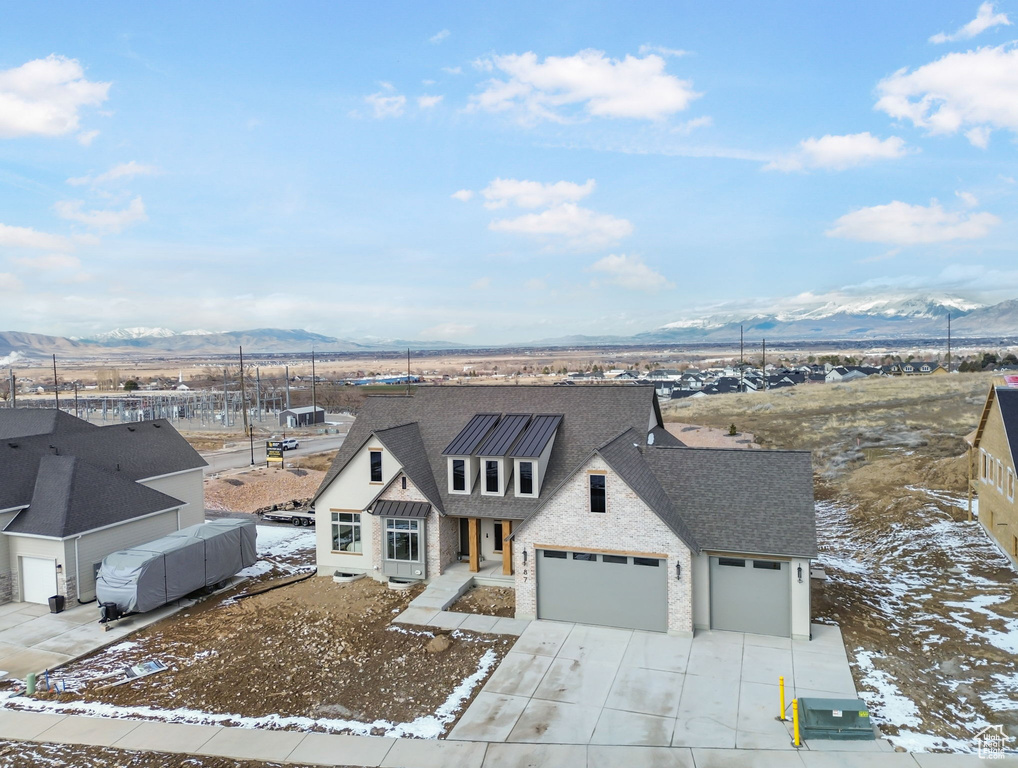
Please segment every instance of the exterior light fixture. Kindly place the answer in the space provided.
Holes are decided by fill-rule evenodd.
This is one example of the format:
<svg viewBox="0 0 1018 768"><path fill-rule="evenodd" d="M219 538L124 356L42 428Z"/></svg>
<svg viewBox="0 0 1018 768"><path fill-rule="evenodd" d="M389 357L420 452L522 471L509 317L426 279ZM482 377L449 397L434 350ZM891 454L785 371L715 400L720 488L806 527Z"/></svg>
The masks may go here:
<svg viewBox="0 0 1018 768"><path fill-rule="evenodd" d="M681 563L676 562L676 579L679 580L681 579Z"/></svg>
<svg viewBox="0 0 1018 768"><path fill-rule="evenodd" d="M803 581L803 569L801 565L797 566L797 571L798 583L802 583Z"/></svg>
<svg viewBox="0 0 1018 768"><path fill-rule="evenodd" d="M523 552L523 563L525 564L527 563L528 555L528 550L524 549Z"/></svg>

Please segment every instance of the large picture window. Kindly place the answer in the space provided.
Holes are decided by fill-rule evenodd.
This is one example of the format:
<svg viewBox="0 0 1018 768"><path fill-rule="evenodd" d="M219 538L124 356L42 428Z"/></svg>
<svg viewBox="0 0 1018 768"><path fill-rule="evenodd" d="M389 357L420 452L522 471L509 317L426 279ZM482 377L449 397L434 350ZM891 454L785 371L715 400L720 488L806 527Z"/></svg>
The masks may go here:
<svg viewBox="0 0 1018 768"><path fill-rule="evenodd" d="M382 482L382 455L381 451L370 451L370 482Z"/></svg>
<svg viewBox="0 0 1018 768"><path fill-rule="evenodd" d="M466 490L466 480L465 459L452 459L452 490L461 492Z"/></svg>
<svg viewBox="0 0 1018 768"><path fill-rule="evenodd" d="M528 461L519 462L520 476L520 495L533 495L533 463Z"/></svg>
<svg viewBox="0 0 1018 768"><path fill-rule="evenodd" d="M497 493L499 490L499 469L497 461L487 460L485 463L485 491L491 493Z"/></svg>
<svg viewBox="0 0 1018 768"><path fill-rule="evenodd" d="M362 553L361 518L360 513L332 512L332 551L355 553Z"/></svg>
<svg viewBox="0 0 1018 768"><path fill-rule="evenodd" d="M597 513L606 513L606 476L602 474L589 474L589 487L590 511Z"/></svg>
<svg viewBox="0 0 1018 768"><path fill-rule="evenodd" d="M420 562L420 520L389 518L386 521L386 559L393 561L414 562Z"/></svg>

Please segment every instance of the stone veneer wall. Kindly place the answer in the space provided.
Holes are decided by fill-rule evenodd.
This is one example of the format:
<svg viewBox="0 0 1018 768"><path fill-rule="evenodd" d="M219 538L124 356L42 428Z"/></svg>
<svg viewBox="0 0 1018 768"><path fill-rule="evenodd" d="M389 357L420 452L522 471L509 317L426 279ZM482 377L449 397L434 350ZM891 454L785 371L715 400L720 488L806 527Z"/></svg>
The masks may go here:
<svg viewBox="0 0 1018 768"><path fill-rule="evenodd" d="M604 550L667 555L668 631L675 634L691 634L693 630L692 605L692 571L690 550L599 456L595 456L556 493L543 509L518 529L513 553L516 578L516 612L518 618L535 618L537 613L536 584L534 577L536 557L535 545L574 547L578 550ZM589 495L588 474L590 470L607 472L606 483L607 512L603 514L589 512ZM681 566L681 579L675 577L677 564ZM523 552L527 551L527 563L523 561Z"/></svg>
<svg viewBox="0 0 1018 768"><path fill-rule="evenodd" d="M7 603L14 601L16 593L15 588L15 581L13 572L9 570L0 573L0 604Z"/></svg>
<svg viewBox="0 0 1018 768"><path fill-rule="evenodd" d="M445 566L455 560L458 531L458 518L451 518L440 515L433 507L425 522L425 539L427 578L433 578L441 574ZM402 474L398 474L378 500L385 500L429 503L427 499L407 477L407 488L403 490L401 480ZM378 523L376 527L378 532L373 543L376 563L381 567L385 532L381 517L376 519Z"/></svg>

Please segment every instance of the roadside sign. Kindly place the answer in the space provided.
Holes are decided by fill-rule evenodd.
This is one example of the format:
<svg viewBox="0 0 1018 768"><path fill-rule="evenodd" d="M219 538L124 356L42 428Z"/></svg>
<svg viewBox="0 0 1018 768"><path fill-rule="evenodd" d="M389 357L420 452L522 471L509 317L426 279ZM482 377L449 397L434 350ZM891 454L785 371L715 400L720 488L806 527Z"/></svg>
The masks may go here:
<svg viewBox="0 0 1018 768"><path fill-rule="evenodd" d="M266 441L266 459L267 463L271 463L276 462L282 465L284 461L284 452L281 441Z"/></svg>

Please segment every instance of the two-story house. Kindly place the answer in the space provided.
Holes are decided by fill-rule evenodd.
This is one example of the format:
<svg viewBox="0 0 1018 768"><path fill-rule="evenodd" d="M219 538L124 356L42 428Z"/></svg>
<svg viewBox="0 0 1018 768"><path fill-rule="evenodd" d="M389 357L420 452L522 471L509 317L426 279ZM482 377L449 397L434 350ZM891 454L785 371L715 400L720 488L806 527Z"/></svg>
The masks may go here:
<svg viewBox="0 0 1018 768"><path fill-rule="evenodd" d="M517 617L550 619L684 634L700 627L808 638L810 619L809 565L816 552L811 461L807 452L689 449L665 430L653 387L484 386L419 388L412 396L369 397L316 495L318 573L366 573L378 579L430 579L463 560L475 574L495 567L515 584Z"/></svg>
<svg viewBox="0 0 1018 768"><path fill-rule="evenodd" d="M973 442L973 473L979 501L979 520L1018 566L1018 505L1015 501L1016 471L1015 458L1018 454L1018 388L999 386L990 389Z"/></svg>

